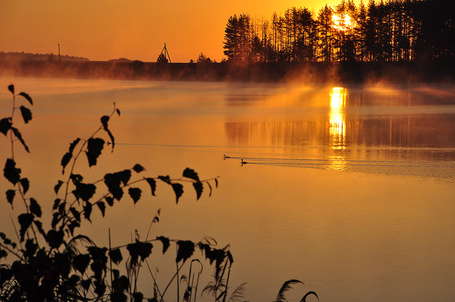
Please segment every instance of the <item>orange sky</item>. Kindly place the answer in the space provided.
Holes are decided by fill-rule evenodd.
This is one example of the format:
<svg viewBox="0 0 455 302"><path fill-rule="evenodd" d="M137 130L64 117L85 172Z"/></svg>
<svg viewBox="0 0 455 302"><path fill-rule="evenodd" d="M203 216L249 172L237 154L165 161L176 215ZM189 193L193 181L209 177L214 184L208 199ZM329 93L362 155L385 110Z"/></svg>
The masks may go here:
<svg viewBox="0 0 455 302"><path fill-rule="evenodd" d="M61 54L86 57L92 60L103 60L116 59L121 57L148 62L155 62L165 43L170 54L172 62L188 62L196 59L201 52L212 59L220 62L223 58L223 40L226 21L234 14L247 13L253 17L269 19L274 11L281 15L286 9L294 7L306 7L317 13L326 3L330 6L339 4L342 0L309 0L305 1L287 0L257 0L243 1L239 0L223 1L197 0L75 0L0 0L0 51L9 52L58 53L58 42L61 46Z"/></svg>

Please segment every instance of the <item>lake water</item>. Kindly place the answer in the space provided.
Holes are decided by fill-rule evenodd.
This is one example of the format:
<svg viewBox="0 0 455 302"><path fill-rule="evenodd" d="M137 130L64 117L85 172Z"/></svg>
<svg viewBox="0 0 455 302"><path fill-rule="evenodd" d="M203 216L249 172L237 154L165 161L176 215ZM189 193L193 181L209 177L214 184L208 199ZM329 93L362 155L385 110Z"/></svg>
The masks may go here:
<svg viewBox="0 0 455 302"><path fill-rule="evenodd" d="M101 81L0 78L1 117L9 116L11 96L6 87L13 81L17 90L29 93L34 98L33 119L29 125L18 125L31 150L28 155L16 144L16 160L31 183L29 196L33 196L50 210L55 198L53 187L62 178L60 160L75 137L88 137L100 125L99 118L112 112L114 101L122 114L109 122L117 143L112 154L106 147L97 167L86 168L83 157L77 168L89 181L101 178L104 173L119 171L141 162L149 176L168 175L178 179L185 168L190 167L203 179L219 176L219 186L209 199L207 186L198 202L192 187L185 187L185 193L177 206L172 191L163 183L158 183L157 198L146 195L136 205L128 198L108 210L103 220L97 210L90 225L85 225L82 231L103 245L107 245L109 228L114 246L128 243L136 231L144 238L155 212L161 208L161 220L152 227L152 235L197 241L206 236L214 237L221 248L229 243L234 259L230 283L233 288L247 281L244 299L248 301L273 301L283 282L290 279L299 279L306 284L287 292L289 302L301 298L308 290L317 292L321 301L455 301L455 86L394 88L377 86L311 87L300 84L246 84L222 83ZM12 210L4 199L1 205L1 228L13 233L10 218L21 211L20 203ZM150 297L152 290L151 280L144 269L139 289ZM164 283L169 274L164 261L151 263L159 269L158 282ZM11 153L5 138L0 145L1 162ZM203 273L211 275L212 269L206 262ZM201 279L199 293L209 280ZM0 192L10 187L2 180ZM199 301L214 300L205 294ZM157 255L161 253L158 245L153 249ZM175 295L169 294L168 300L175 301ZM317 301L313 296L306 301ZM241 159L249 163L242 166Z"/></svg>

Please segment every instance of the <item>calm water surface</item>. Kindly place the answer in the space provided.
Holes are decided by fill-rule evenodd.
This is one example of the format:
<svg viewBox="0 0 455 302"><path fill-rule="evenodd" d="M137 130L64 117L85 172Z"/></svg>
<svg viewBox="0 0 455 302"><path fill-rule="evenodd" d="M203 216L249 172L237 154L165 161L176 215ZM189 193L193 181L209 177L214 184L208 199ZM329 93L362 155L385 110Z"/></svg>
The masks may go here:
<svg viewBox="0 0 455 302"><path fill-rule="evenodd" d="M82 160L78 171L95 181L107 172L114 172L142 163L150 176L169 175L178 178L186 167L194 168L202 179L219 176L220 187L208 198L208 187L199 202L190 186L177 206L168 187L158 185L157 198L147 197L134 206L131 200L122 200L116 207L107 209L107 218L102 219L100 213L82 230L101 244L107 244L108 228L112 231L113 245L128 243L136 229L144 238L156 210L161 209L161 222L152 227L152 233L178 239L199 240L205 236L215 237L221 248L229 243L235 260L230 284L235 287L246 281L245 301L273 301L283 281L297 278L305 283L304 287L295 287L287 297L290 302L310 290L317 291L321 301L455 301L455 295L455 136L455 87L409 87L400 89L374 86L360 87L308 87L304 85L277 85L174 82L132 82L32 79L3 79L0 83L1 116L10 115L10 95L6 88L13 81L18 91L26 91L34 98L33 119L30 125L19 125L32 153L27 154L18 147L16 160L31 182L30 194L51 209L54 198L53 187L61 177L60 160L74 137L88 137L99 124L99 117L112 111L114 101L122 114L110 122L110 127L117 141L114 153L105 151L97 167L88 170ZM5 201L0 204L2 229L12 231L9 206ZM151 283L145 271L140 290L151 296ZM159 282L167 278L166 264L160 263ZM5 139L0 148L2 163L9 152ZM7 189L5 182L0 182L1 192ZM208 301L210 296L203 296L199 301ZM201 280L201 289L209 280ZM241 158L249 163L241 166Z"/></svg>

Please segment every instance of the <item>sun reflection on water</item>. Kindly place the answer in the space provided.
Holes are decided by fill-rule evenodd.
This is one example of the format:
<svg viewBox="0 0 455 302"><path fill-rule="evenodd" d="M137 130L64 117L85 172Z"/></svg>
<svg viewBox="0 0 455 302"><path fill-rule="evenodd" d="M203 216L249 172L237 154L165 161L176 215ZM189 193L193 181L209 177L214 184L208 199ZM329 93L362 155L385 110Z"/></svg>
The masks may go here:
<svg viewBox="0 0 455 302"><path fill-rule="evenodd" d="M345 112L347 89L342 87L332 87L330 95L329 130L329 135L330 149L336 153L329 156L330 164L330 168L334 170L341 171L345 169L346 164L346 160L343 152L346 148L346 129Z"/></svg>

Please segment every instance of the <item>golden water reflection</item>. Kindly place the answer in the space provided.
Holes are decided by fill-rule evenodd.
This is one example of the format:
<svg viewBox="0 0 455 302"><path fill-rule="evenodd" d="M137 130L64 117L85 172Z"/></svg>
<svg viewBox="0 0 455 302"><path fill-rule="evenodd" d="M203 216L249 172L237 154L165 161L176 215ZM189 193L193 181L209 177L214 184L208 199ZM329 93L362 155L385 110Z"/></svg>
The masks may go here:
<svg viewBox="0 0 455 302"><path fill-rule="evenodd" d="M236 113L227 117L224 126L228 146L239 147L239 156L254 156L256 162L265 163L269 162L288 164L290 159L300 164L310 165L337 171L373 169L374 165L367 165L372 161L406 160L425 161L453 161L455 157L455 141L452 139L455 133L455 107L448 98L441 96L441 100L430 97L423 98L422 93L393 93L387 90L371 90L355 87L315 87L312 91L301 90L294 92L263 96L256 99L246 98L236 93L234 97L226 98L227 108ZM250 108L238 107L244 101L249 104ZM446 104L441 107L434 104Z"/></svg>
<svg viewBox="0 0 455 302"><path fill-rule="evenodd" d="M330 165L329 167L334 170L340 171L344 170L346 163L346 159L343 152L346 148L346 118L345 109L346 105L347 89L342 87L332 87L330 94L329 128L329 136L330 148L336 153L329 156Z"/></svg>

